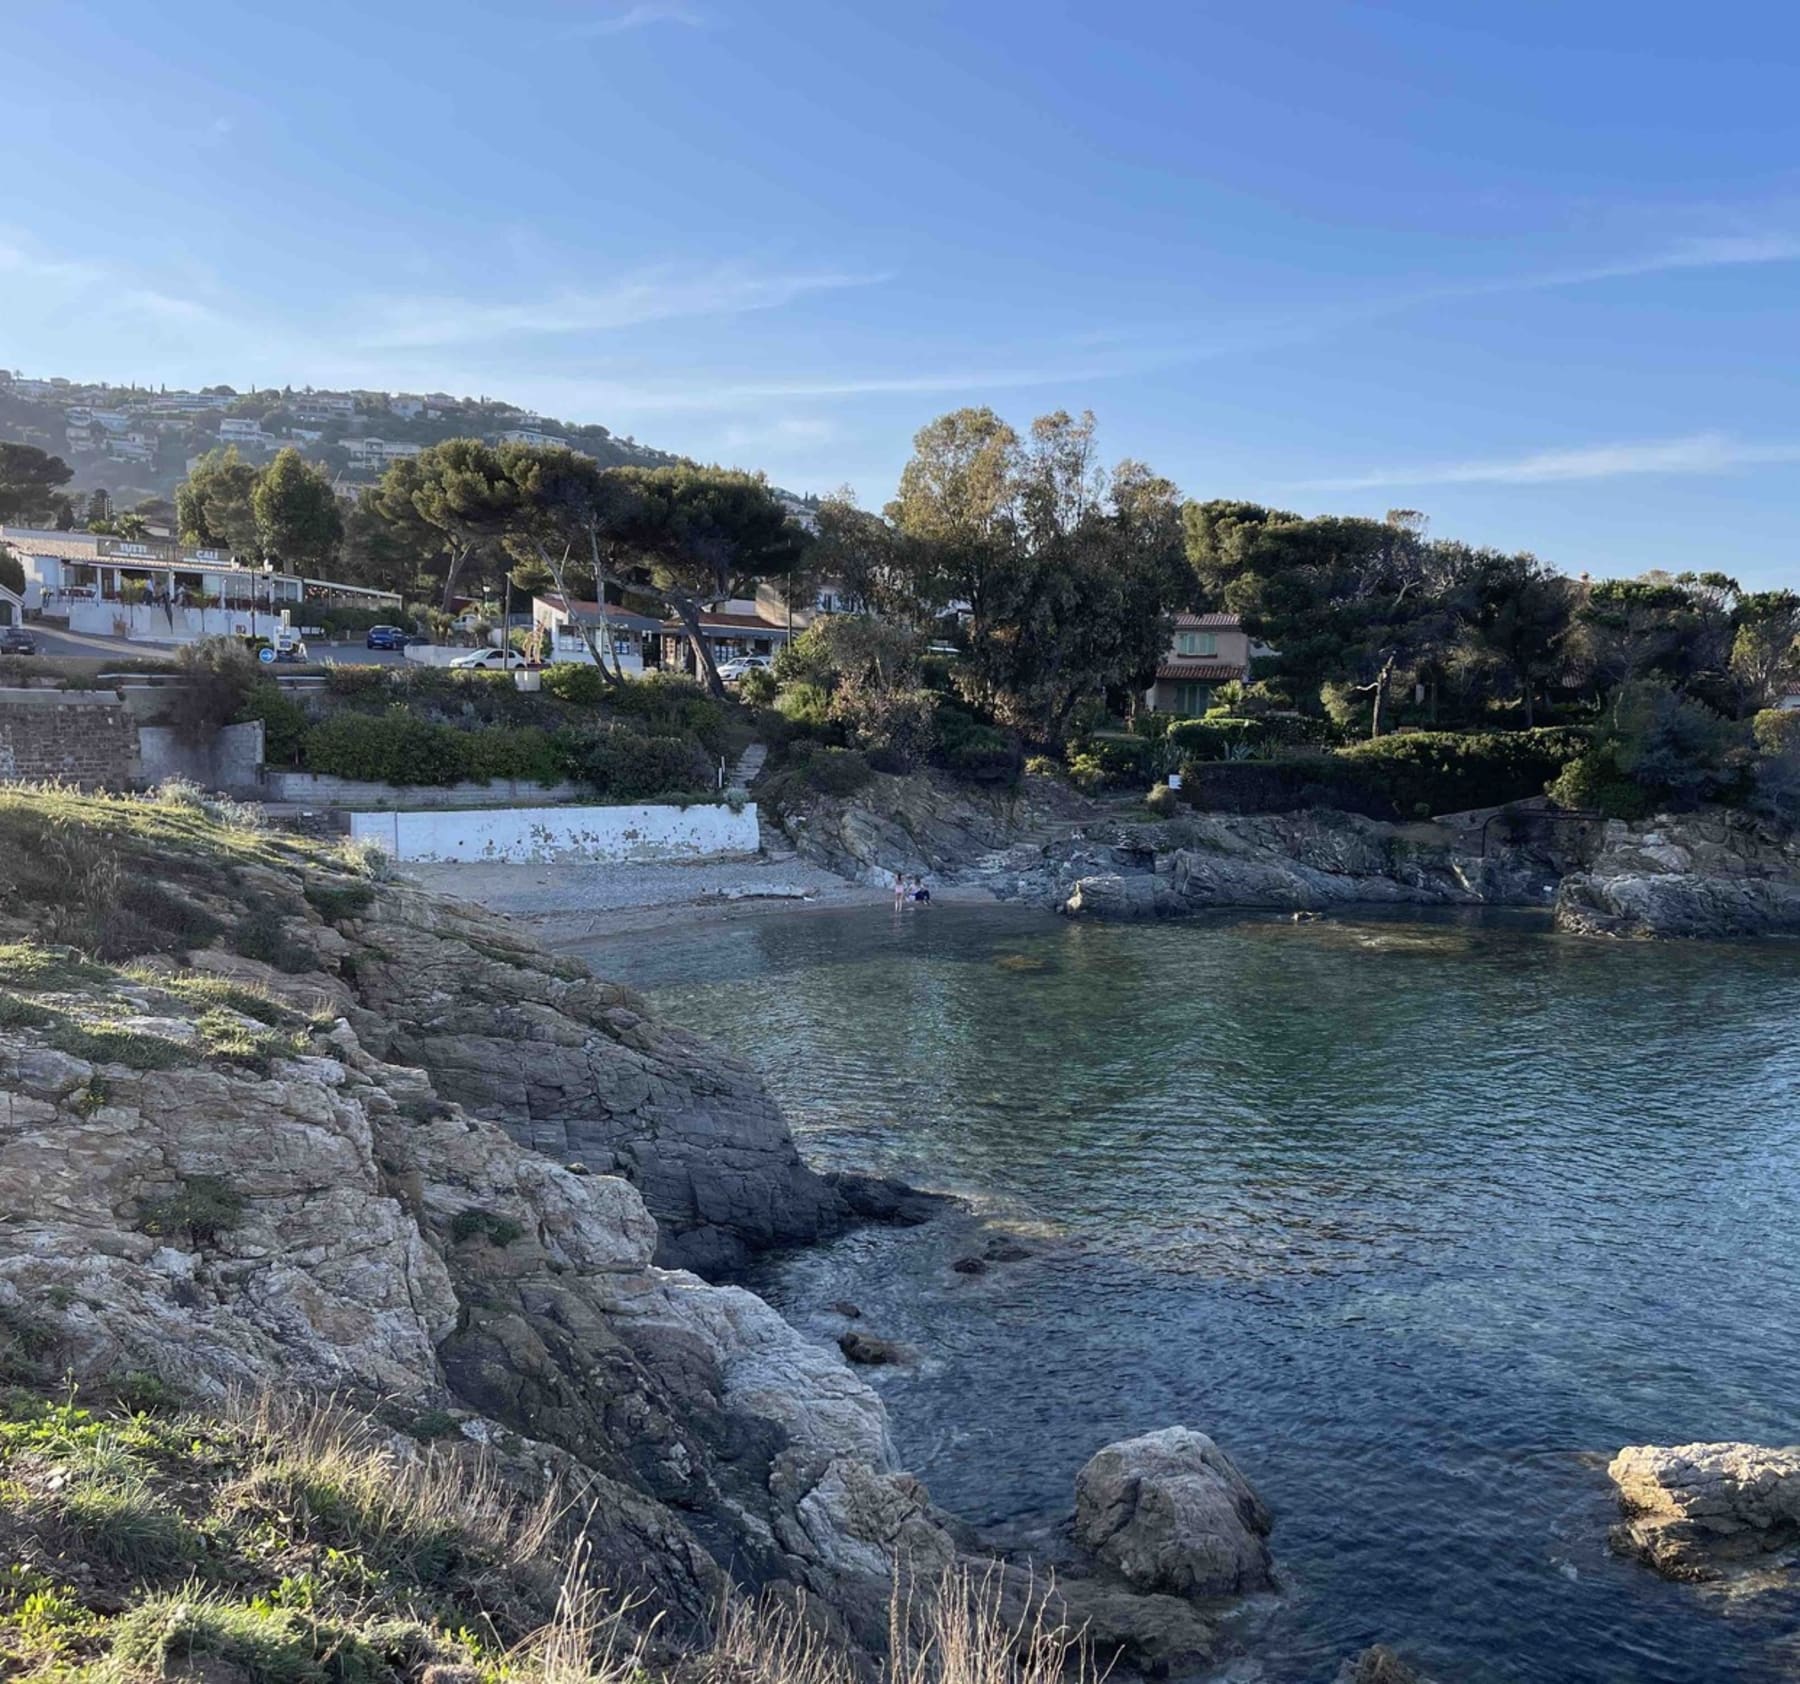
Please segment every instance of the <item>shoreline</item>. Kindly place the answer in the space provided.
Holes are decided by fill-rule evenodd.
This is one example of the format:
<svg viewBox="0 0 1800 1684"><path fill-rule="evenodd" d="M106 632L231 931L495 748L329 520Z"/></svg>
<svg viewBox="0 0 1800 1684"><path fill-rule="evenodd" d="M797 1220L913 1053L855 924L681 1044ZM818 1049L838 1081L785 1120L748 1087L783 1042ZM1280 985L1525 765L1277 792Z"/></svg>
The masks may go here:
<svg viewBox="0 0 1800 1684"><path fill-rule="evenodd" d="M707 861L620 865L573 861L521 864L476 861L441 864L408 863L399 874L429 892L474 903L523 925L544 945L558 952L618 936L742 921L784 913L848 910L893 904L891 890L852 882L792 856L779 860L755 857ZM933 905L1006 905L983 888L932 885Z"/></svg>

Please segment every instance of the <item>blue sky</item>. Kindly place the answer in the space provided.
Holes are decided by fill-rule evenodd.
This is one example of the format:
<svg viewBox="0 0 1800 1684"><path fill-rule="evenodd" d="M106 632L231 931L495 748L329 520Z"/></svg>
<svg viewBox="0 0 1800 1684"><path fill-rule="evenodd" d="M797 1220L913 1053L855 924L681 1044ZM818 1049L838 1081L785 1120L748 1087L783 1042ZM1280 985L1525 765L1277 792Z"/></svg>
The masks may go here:
<svg viewBox="0 0 1800 1684"><path fill-rule="evenodd" d="M778 0L381 0L222 4L0 0L8 47L6 192L0 195L0 362L34 374L484 392L821 492L847 482L871 505L886 500L916 427L957 404L988 402L1019 424L1056 407L1096 411L1107 453L1145 458L1196 496L1249 496L1306 511L1423 508L1438 532L1536 552L1573 572L1724 566L1750 582L1800 584L1800 101L1800 11L1771 4L1401 4Z"/></svg>

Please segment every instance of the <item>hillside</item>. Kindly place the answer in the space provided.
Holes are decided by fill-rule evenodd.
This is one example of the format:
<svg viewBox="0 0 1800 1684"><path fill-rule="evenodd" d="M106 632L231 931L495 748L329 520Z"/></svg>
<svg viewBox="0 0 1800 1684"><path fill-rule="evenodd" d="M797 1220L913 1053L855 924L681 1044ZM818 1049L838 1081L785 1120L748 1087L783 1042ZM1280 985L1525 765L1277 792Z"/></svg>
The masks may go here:
<svg viewBox="0 0 1800 1684"><path fill-rule="evenodd" d="M290 444L348 486L377 479L390 454L371 445L419 448L453 437L478 436L494 442L510 431L565 443L607 465L667 465L682 459L600 426L540 416L502 400L445 394L331 393L288 387L241 393L222 385L195 392L17 377L0 372L0 440L31 444L63 458L75 472L68 490L86 493L103 486L122 508L147 498L171 498L192 458L225 442L258 463Z"/></svg>

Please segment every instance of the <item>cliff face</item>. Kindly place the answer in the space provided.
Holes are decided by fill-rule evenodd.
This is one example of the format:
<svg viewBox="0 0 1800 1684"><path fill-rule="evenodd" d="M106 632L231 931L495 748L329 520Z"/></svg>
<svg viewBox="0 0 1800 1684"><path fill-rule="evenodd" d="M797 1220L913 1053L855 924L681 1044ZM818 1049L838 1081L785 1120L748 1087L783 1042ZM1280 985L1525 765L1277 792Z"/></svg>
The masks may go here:
<svg viewBox="0 0 1800 1684"><path fill-rule="evenodd" d="M1574 933L1622 937L1724 939L1800 933L1800 836L1790 829L1734 810L1717 809L1700 813L1662 816L1640 823L1610 822L1589 865L1560 884L1555 910L1557 928Z"/></svg>

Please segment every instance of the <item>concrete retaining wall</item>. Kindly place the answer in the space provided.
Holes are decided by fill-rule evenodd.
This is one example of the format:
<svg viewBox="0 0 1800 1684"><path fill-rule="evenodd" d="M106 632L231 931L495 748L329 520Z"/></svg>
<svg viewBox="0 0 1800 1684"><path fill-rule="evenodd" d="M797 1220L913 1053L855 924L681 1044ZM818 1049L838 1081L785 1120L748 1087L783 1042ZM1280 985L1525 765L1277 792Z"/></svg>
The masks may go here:
<svg viewBox="0 0 1800 1684"><path fill-rule="evenodd" d="M207 744L195 745L184 741L172 727L143 724L138 727L139 780L152 786L174 778L186 778L206 788L240 796L262 798L260 771L264 750L264 727L261 720L221 727Z"/></svg>
<svg viewBox="0 0 1800 1684"><path fill-rule="evenodd" d="M756 853L761 843L756 805L748 803L737 813L726 805L524 808L454 811L351 814L351 837L372 842L398 861L488 861L536 863L558 860L609 862L681 860Z"/></svg>
<svg viewBox="0 0 1800 1684"><path fill-rule="evenodd" d="M306 805L375 808L435 809L561 805L592 799L592 786L567 782L547 787L520 781L465 782L443 787L402 786L270 768L263 774L265 800Z"/></svg>
<svg viewBox="0 0 1800 1684"><path fill-rule="evenodd" d="M33 689L0 689L0 780L62 781L88 788L124 789L138 781L138 734L134 720L113 691L62 691Z"/></svg>

